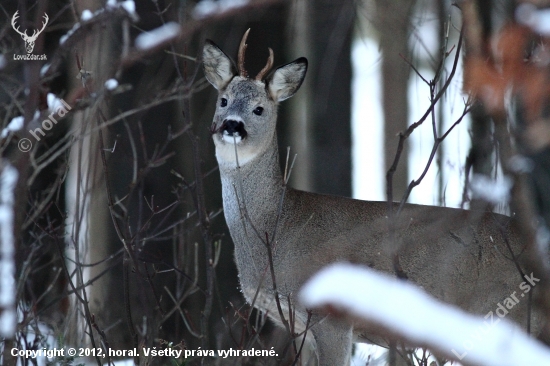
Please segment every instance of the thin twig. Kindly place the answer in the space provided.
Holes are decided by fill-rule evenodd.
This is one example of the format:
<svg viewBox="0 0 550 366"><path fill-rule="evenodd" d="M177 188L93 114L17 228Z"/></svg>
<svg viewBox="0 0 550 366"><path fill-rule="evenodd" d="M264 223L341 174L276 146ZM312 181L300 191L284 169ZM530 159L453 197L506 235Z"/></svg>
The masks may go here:
<svg viewBox="0 0 550 366"><path fill-rule="evenodd" d="M464 28L463 28L460 33L456 52L452 69L444 85L437 94L424 114L418 121L410 125L406 130L399 133L399 140L397 150L392 164L386 175L386 190L388 206L388 211L389 217L393 217L393 176L397 168L404 146L405 141L415 129L421 125L432 112L434 107L439 101L446 91L455 75L460 57L463 40Z"/></svg>

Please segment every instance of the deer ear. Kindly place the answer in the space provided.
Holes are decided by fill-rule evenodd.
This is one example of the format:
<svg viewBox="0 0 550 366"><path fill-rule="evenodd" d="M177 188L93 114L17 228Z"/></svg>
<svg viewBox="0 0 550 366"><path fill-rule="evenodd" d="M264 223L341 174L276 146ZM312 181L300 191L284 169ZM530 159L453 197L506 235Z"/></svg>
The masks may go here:
<svg viewBox="0 0 550 366"><path fill-rule="evenodd" d="M302 57L288 64L282 66L276 69L267 80L267 87L270 94L273 99L278 102L282 101L291 97L295 94L300 87L305 77L307 69L308 63L306 58Z"/></svg>
<svg viewBox="0 0 550 366"><path fill-rule="evenodd" d="M211 40L206 40L203 50L203 67L206 78L216 89L220 90L227 86L227 85L236 74L236 68L232 60L216 45Z"/></svg>

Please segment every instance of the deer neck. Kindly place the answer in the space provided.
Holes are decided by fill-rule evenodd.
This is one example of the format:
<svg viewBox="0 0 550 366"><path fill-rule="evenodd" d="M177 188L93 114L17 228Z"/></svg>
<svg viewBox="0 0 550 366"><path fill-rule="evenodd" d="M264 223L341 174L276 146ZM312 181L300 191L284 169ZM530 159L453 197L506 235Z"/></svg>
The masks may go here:
<svg viewBox="0 0 550 366"><path fill-rule="evenodd" d="M267 149L238 168L235 164L219 164L221 177L224 209L225 216L231 231L237 228L242 228L241 216L242 218L244 208L254 225L259 225L258 229L262 231L270 231L272 221L276 217L283 189L283 179L280 168L276 135L274 135Z"/></svg>

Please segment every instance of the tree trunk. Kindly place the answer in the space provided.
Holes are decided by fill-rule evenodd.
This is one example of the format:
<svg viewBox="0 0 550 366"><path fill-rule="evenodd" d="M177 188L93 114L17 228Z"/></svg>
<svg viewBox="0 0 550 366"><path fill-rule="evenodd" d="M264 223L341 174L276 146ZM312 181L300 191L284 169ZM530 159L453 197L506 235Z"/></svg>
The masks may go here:
<svg viewBox="0 0 550 366"><path fill-rule="evenodd" d="M416 1L404 0L389 1L383 0L376 0L376 18L375 23L380 35L380 47L382 51L382 93L384 121L384 136L385 170L388 171L393 162L397 148L398 140L398 133L405 130L408 126L408 117L409 113L408 102L408 84L410 67L402 58L410 60L410 53L408 45L410 30L410 18ZM393 177L393 184L392 191L394 200L400 200L404 193L408 184L407 146L405 144L400 160L399 165Z"/></svg>
<svg viewBox="0 0 550 366"><path fill-rule="evenodd" d="M296 164L293 171L292 185L297 188L322 193L351 196L351 42L355 13L354 2L347 0L338 2L323 0L310 0L295 3L293 10L294 22L289 36L291 40L292 58L303 56L308 58L308 75L298 95L291 100L290 125L287 131L290 136L288 140L293 152L298 153Z"/></svg>

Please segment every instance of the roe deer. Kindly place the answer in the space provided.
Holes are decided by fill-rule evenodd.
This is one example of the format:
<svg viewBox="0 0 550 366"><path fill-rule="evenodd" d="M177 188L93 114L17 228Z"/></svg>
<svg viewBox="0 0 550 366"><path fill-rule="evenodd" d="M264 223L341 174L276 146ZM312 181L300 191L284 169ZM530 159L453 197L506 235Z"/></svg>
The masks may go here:
<svg viewBox="0 0 550 366"><path fill-rule="evenodd" d="M284 314L288 318L288 298L295 309L295 333L304 332L308 319L308 311L294 299L305 280L331 262L344 261L363 264L377 270L393 274L413 282L438 299L477 314L486 315L512 294L521 294L519 286L524 280L514 257L521 257L523 246L508 217L497 214L408 204L399 216L392 219L390 231L387 202L370 202L300 191L286 186L280 166L276 132L277 109L278 103L294 95L301 85L307 71L307 59L301 58L280 67L268 75L274 61L271 48L267 64L255 78L249 78L244 66L247 31L243 37L238 52L238 69L227 55L211 41L207 40L203 50L203 65L206 78L219 92L211 131L213 136L222 184L224 215L235 246L235 258L239 273L241 289L247 301L268 314L275 322L281 325L271 276L265 274L270 268L266 243L270 244L277 289ZM384 338L332 317L313 311L311 331L319 366L337 366L349 364L353 341L388 344ZM526 296L510 307L508 317L525 326L528 321L528 301ZM540 323L538 314L532 314L532 323ZM535 325L530 328L537 331L541 326Z"/></svg>

